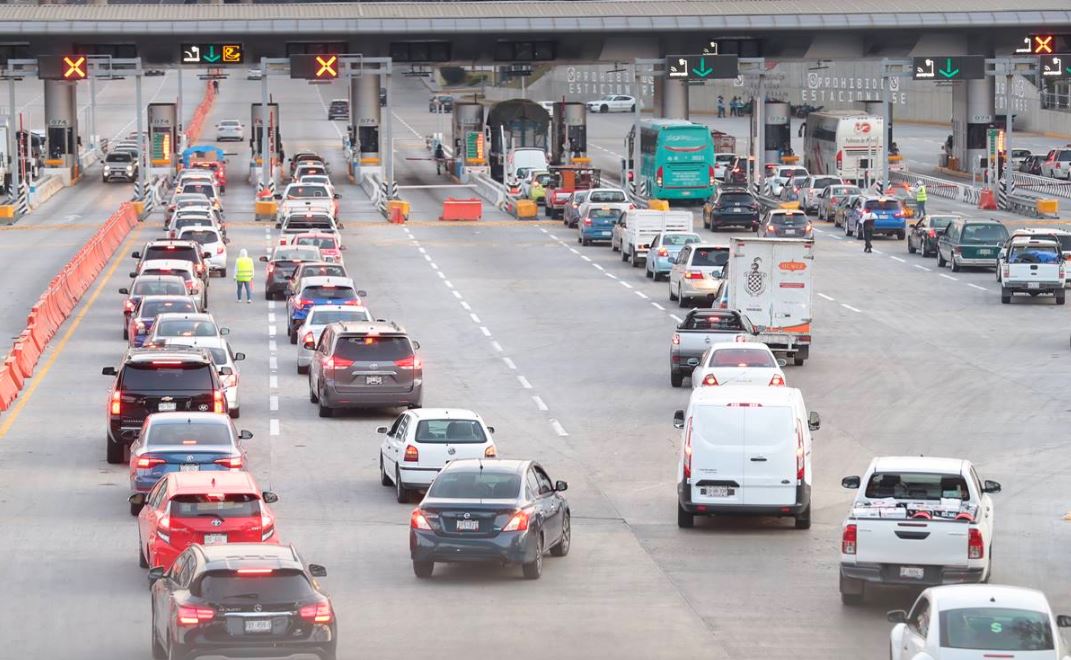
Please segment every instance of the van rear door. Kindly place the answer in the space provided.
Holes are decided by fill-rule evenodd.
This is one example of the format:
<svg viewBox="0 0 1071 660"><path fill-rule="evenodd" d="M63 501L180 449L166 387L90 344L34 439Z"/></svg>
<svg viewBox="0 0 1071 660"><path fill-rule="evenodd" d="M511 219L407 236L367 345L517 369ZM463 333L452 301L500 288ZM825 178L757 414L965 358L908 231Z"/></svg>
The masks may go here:
<svg viewBox="0 0 1071 660"><path fill-rule="evenodd" d="M690 430L692 449L692 460L691 497L693 503L715 505L739 505L743 503L741 488L744 481L744 458L745 408L720 405L703 405L694 407L690 421L691 427L686 429L686 437Z"/></svg>
<svg viewBox="0 0 1071 660"><path fill-rule="evenodd" d="M743 407L745 423L743 462L743 505L767 506L793 505L796 501L796 459L797 431L792 409L786 406Z"/></svg>

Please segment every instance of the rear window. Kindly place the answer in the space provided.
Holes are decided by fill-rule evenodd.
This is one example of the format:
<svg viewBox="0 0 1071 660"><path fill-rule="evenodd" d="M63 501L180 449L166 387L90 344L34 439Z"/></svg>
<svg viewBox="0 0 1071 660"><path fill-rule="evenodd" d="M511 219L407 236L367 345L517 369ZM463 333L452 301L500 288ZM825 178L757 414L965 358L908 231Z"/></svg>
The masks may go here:
<svg viewBox="0 0 1071 660"><path fill-rule="evenodd" d="M865 495L869 499L888 498L918 500L930 500L953 499L968 500L970 497L966 481L962 476L954 474L882 472L874 472L866 486Z"/></svg>
<svg viewBox="0 0 1071 660"><path fill-rule="evenodd" d="M428 493L428 497L458 499L515 499L520 495L521 477L518 473L505 473L486 469L475 471L450 471L442 473L435 479Z"/></svg>
<svg viewBox="0 0 1071 660"><path fill-rule="evenodd" d="M186 420L169 420L165 422L153 422L150 426L146 441L147 447L180 445L187 446L229 446L233 443L228 425L216 423L193 423Z"/></svg>
<svg viewBox="0 0 1071 660"><path fill-rule="evenodd" d="M738 316L734 314L696 314L686 319L683 328L686 329L743 331L744 327Z"/></svg>
<svg viewBox="0 0 1071 660"><path fill-rule="evenodd" d="M371 361L384 362L400 360L413 355L413 351L409 341L406 337L343 336L338 340L333 356L352 361Z"/></svg>
<svg viewBox="0 0 1071 660"><path fill-rule="evenodd" d="M806 224L806 216L801 214L775 214L771 216L771 224L786 226L801 226Z"/></svg>
<svg viewBox="0 0 1071 660"><path fill-rule="evenodd" d="M200 193L209 196L214 195L214 189L212 185L207 183L186 183L182 189L182 193Z"/></svg>
<svg viewBox="0 0 1071 660"><path fill-rule="evenodd" d="M834 185L830 193L835 196L841 196L859 194L860 190L857 186L850 186Z"/></svg>
<svg viewBox="0 0 1071 660"><path fill-rule="evenodd" d="M890 211L900 211L900 202L896 200L870 200L865 202L865 209L869 211L879 210Z"/></svg>
<svg viewBox="0 0 1071 660"><path fill-rule="evenodd" d="M193 303L188 299L181 300L157 301L145 301L141 306L139 312L139 316L143 318L154 318L161 313L193 313L197 311Z"/></svg>
<svg viewBox="0 0 1071 660"><path fill-rule="evenodd" d="M328 276L346 277L347 275L344 266L334 264L328 265L307 266L301 269L301 277Z"/></svg>
<svg viewBox="0 0 1071 660"><path fill-rule="evenodd" d="M292 199L299 198L328 198L326 189L322 186L302 185L290 187L287 192L287 196Z"/></svg>
<svg viewBox="0 0 1071 660"><path fill-rule="evenodd" d="M824 177L822 178L816 178L812 187L820 190L832 185L840 183L840 178Z"/></svg>
<svg viewBox="0 0 1071 660"><path fill-rule="evenodd" d="M184 284L173 281L161 281L143 280L136 283L132 290L132 295L144 296L147 295L186 295L187 293Z"/></svg>
<svg viewBox="0 0 1071 660"><path fill-rule="evenodd" d="M709 248L696 248L693 253L691 265L699 267L723 267L728 261L729 254L727 249Z"/></svg>
<svg viewBox="0 0 1071 660"><path fill-rule="evenodd" d="M146 249L143 255L143 261L170 259L174 259L190 261L198 261L198 253L196 249L191 246L178 246L170 245L168 246L152 246Z"/></svg>
<svg viewBox="0 0 1071 660"><path fill-rule="evenodd" d="M1071 151L1067 150L1058 150L1055 156L1055 160L1062 162L1066 162L1071 161Z"/></svg>
<svg viewBox="0 0 1071 660"><path fill-rule="evenodd" d="M720 163L729 163L735 160L735 155L731 154L717 154L715 157L715 162Z"/></svg>
<svg viewBox="0 0 1071 660"><path fill-rule="evenodd" d="M298 245L310 245L325 249L336 249L336 244L335 239L331 237L303 237L296 239L295 244Z"/></svg>
<svg viewBox="0 0 1071 660"><path fill-rule="evenodd" d="M217 335L217 330L212 322L204 320L166 319L156 324L154 331L155 336L170 337L213 337Z"/></svg>
<svg viewBox="0 0 1071 660"><path fill-rule="evenodd" d="M942 230L950 224L954 219L953 217L941 216L930 216L929 219L930 225L937 230Z"/></svg>
<svg viewBox="0 0 1071 660"><path fill-rule="evenodd" d="M1022 247L1017 246L1009 250L1008 259L1009 263L1016 264L1052 264L1061 262L1062 255L1054 246Z"/></svg>
<svg viewBox="0 0 1071 660"><path fill-rule="evenodd" d="M313 286L305 287L301 293L301 298L339 300L351 300L357 298L356 293L352 287L324 285L325 286Z"/></svg>
<svg viewBox="0 0 1071 660"><path fill-rule="evenodd" d="M701 239L696 235L692 235L681 234L677 235L663 235L661 243L667 246L683 246L688 244L697 242Z"/></svg>
<svg viewBox="0 0 1071 660"><path fill-rule="evenodd" d="M734 348L714 351L709 362L710 366L717 367L763 368L774 368L778 366L771 355L765 351Z"/></svg>
<svg viewBox="0 0 1071 660"><path fill-rule="evenodd" d="M623 191L592 191L588 197L588 201L595 203L610 203L623 202L627 201Z"/></svg>
<svg viewBox="0 0 1071 660"><path fill-rule="evenodd" d="M197 588L202 598L214 603L287 603L308 599L316 593L302 572L290 570L277 570L269 574L240 575L233 571L214 571L206 573L202 578Z"/></svg>
<svg viewBox="0 0 1071 660"><path fill-rule="evenodd" d="M318 249L306 246L296 246L298 247L281 248L277 249L273 256L273 260L311 261L320 261L320 254Z"/></svg>
<svg viewBox="0 0 1071 660"><path fill-rule="evenodd" d="M189 271L181 269L161 268L147 268L142 271L142 275L171 275L183 278L183 280L190 281L193 279ZM184 295L187 293L184 286L183 292L174 291L173 293Z"/></svg>
<svg viewBox="0 0 1071 660"><path fill-rule="evenodd" d="M452 444L469 443L482 443L486 441L486 437L478 421L472 420L424 420L419 422L415 434L415 441L423 443L448 443Z"/></svg>
<svg viewBox="0 0 1071 660"><path fill-rule="evenodd" d="M185 240L192 240L202 244L215 243L221 241L217 233L213 231L201 230L195 230L197 231L184 232L181 237Z"/></svg>
<svg viewBox="0 0 1071 660"><path fill-rule="evenodd" d="M362 321L370 321L371 317L366 309L360 308L359 309L339 310L326 310L314 312L308 322L311 325L326 325L339 322Z"/></svg>
<svg viewBox="0 0 1071 660"><path fill-rule="evenodd" d="M731 206L735 205L742 206L749 206L753 204L754 200L749 194L739 193L729 193L727 194L722 194L718 199L718 204L721 206Z"/></svg>
<svg viewBox="0 0 1071 660"><path fill-rule="evenodd" d="M616 221L622 215L622 211L619 209L589 209L588 216L592 219L607 219Z"/></svg>
<svg viewBox="0 0 1071 660"><path fill-rule="evenodd" d="M792 169L786 169L782 170L779 174L780 177L789 178L800 176L808 176L808 172L802 168L796 168Z"/></svg>
<svg viewBox="0 0 1071 660"><path fill-rule="evenodd" d="M961 240L962 243L999 243L1005 241L1009 235L1004 225L994 224L966 224L963 229Z"/></svg>
<svg viewBox="0 0 1071 660"><path fill-rule="evenodd" d="M133 363L126 365L122 372L121 389L139 391L157 391L210 390L214 389L211 366L200 362L185 362L178 360L161 360L151 363Z"/></svg>
<svg viewBox="0 0 1071 660"><path fill-rule="evenodd" d="M986 651L1045 651L1054 649L1054 640L1048 615L1042 612L1009 608L981 607L944 610L939 612L940 647L944 648Z"/></svg>
<svg viewBox="0 0 1071 660"><path fill-rule="evenodd" d="M190 494L174 496L170 501L170 515L174 518L240 518L256 516L260 516L260 502L258 496L251 494Z"/></svg>

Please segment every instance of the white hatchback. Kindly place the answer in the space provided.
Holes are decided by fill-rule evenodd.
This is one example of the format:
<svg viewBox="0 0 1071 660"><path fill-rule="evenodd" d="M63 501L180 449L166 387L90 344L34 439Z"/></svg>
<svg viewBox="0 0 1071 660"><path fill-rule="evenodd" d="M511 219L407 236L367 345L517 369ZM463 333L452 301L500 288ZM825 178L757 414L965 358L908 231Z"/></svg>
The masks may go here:
<svg viewBox="0 0 1071 660"><path fill-rule="evenodd" d="M222 236L221 231L217 227L205 225L183 226L178 232L177 239L182 240L192 240L203 246L204 251L211 255L205 260L208 264L211 273L218 273L222 277L226 277L228 256L226 244L228 240Z"/></svg>
<svg viewBox="0 0 1071 660"><path fill-rule="evenodd" d="M711 345L693 371L692 378L693 388L715 386L735 385L782 386L787 385L781 366L787 363L784 359L778 360L766 344L758 342L720 342Z"/></svg>
<svg viewBox="0 0 1071 660"><path fill-rule="evenodd" d="M394 486L398 503L408 502L411 491L427 489L441 470L451 461L464 458L490 458L498 456L493 436L494 428L486 425L480 416L471 410L425 408L410 410L400 415L390 427L378 427L377 432L386 435L380 448L380 469L382 486Z"/></svg>

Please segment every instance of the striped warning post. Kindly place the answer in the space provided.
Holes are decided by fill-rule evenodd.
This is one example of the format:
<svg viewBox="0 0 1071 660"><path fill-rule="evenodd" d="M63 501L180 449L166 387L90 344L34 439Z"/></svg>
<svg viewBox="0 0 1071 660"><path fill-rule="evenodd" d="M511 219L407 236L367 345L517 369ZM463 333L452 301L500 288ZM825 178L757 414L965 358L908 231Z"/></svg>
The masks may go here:
<svg viewBox="0 0 1071 660"><path fill-rule="evenodd" d="M20 216L29 212L28 197L28 185L25 179L21 179L19 185L15 202L16 210L16 214Z"/></svg>
<svg viewBox="0 0 1071 660"><path fill-rule="evenodd" d="M139 178L134 181L133 200L143 200L144 196L141 179Z"/></svg>

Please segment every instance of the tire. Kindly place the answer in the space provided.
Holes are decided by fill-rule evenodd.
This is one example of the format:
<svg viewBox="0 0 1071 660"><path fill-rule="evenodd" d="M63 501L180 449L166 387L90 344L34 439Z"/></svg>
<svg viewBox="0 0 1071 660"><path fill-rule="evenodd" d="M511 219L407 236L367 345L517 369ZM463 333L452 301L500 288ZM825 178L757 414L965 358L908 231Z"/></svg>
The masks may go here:
<svg viewBox="0 0 1071 660"><path fill-rule="evenodd" d="M1066 297L1065 291L1061 289L1056 292L1055 296L1056 304L1059 305L1064 305Z"/></svg>
<svg viewBox="0 0 1071 660"><path fill-rule="evenodd" d="M794 366L803 366L807 357L802 357L798 355L793 357L793 362Z"/></svg>
<svg viewBox="0 0 1071 660"><path fill-rule="evenodd" d="M918 251L916 249L912 244L910 239L909 237L907 244L907 250L909 254L914 254Z"/></svg>
<svg viewBox="0 0 1071 660"><path fill-rule="evenodd" d="M309 399L311 403L318 403L319 398L312 386L311 380L310 378L309 387Z"/></svg>
<svg viewBox="0 0 1071 660"><path fill-rule="evenodd" d="M678 296L677 294L678 306L681 308L685 308L687 305L687 299L683 296L682 292L678 289Z"/></svg>
<svg viewBox="0 0 1071 660"><path fill-rule="evenodd" d="M318 416L322 418L328 418L333 417L334 411L331 407L325 406L323 402L320 397L316 397L318 398Z"/></svg>
<svg viewBox="0 0 1071 660"><path fill-rule="evenodd" d="M669 286L669 300L672 301L676 301L677 297L674 292L672 286Z"/></svg>
<svg viewBox="0 0 1071 660"><path fill-rule="evenodd" d="M695 516L691 513L687 511L678 503L677 522L678 527L684 529L690 529L694 527L694 522Z"/></svg>
<svg viewBox="0 0 1071 660"><path fill-rule="evenodd" d="M898 238L898 240L904 240L906 236L905 232L900 230L897 234Z"/></svg>
<svg viewBox="0 0 1071 660"><path fill-rule="evenodd" d="M125 340L129 340L129 330L128 326L124 326L123 331L123 339Z"/></svg>
<svg viewBox="0 0 1071 660"><path fill-rule="evenodd" d="M629 257L630 264L634 268L639 268L641 264L633 252Z"/></svg>
<svg viewBox="0 0 1071 660"><path fill-rule="evenodd" d="M938 250L937 259L937 263L938 267L943 268L947 263L939 249Z"/></svg>
<svg viewBox="0 0 1071 660"><path fill-rule="evenodd" d="M135 504L133 503L129 503L129 511L131 516L136 517L139 515L144 505Z"/></svg>
<svg viewBox="0 0 1071 660"><path fill-rule="evenodd" d="M296 370L298 374L300 374L304 375L309 373L310 368L307 364L306 366L297 365Z"/></svg>
<svg viewBox="0 0 1071 660"><path fill-rule="evenodd" d="M393 485L389 477L386 473L384 467L383 459L381 453L380 457L379 462L381 485L385 487L389 487Z"/></svg>
<svg viewBox="0 0 1071 660"><path fill-rule="evenodd" d="M600 112L603 113L608 113L609 109L608 105L604 104L600 107Z"/></svg>
<svg viewBox="0 0 1071 660"><path fill-rule="evenodd" d="M680 374L675 371L671 371L671 386L677 388L682 387L684 375Z"/></svg>
<svg viewBox="0 0 1071 660"><path fill-rule="evenodd" d="M636 108L635 104L633 104L630 108L629 112L632 113L634 113Z"/></svg>
<svg viewBox="0 0 1071 660"><path fill-rule="evenodd" d="M585 239L580 239L581 245L584 246L589 246L592 244L591 243L590 239L583 238Z"/></svg>
<svg viewBox="0 0 1071 660"><path fill-rule="evenodd" d="M562 536L558 543L552 547L550 551L552 556L561 557L568 555L571 545L571 518L570 514L567 510L564 514L563 523Z"/></svg>
<svg viewBox="0 0 1071 660"><path fill-rule="evenodd" d="M865 583L856 579L841 576L839 581L841 600L843 605L854 606L862 604L864 600L865 590Z"/></svg>
<svg viewBox="0 0 1071 660"><path fill-rule="evenodd" d="M296 345L297 341L297 329L291 325L288 331L288 336L290 344Z"/></svg>
<svg viewBox="0 0 1071 660"><path fill-rule="evenodd" d="M536 556L533 561L522 564L522 573L525 579L534 580L539 579L542 573L543 566L544 544L544 539L541 532L536 543Z"/></svg>
<svg viewBox="0 0 1071 660"><path fill-rule="evenodd" d="M811 528L811 508L809 503L806 509L795 517L794 525L796 530L806 530Z"/></svg>
<svg viewBox="0 0 1071 660"><path fill-rule="evenodd" d="M400 474L400 470L396 468L394 479L396 501L401 504L408 503L410 498L410 490L402 485Z"/></svg>
<svg viewBox="0 0 1071 660"><path fill-rule="evenodd" d="M952 272L960 272L961 269L955 258L953 253L950 264Z"/></svg>
<svg viewBox="0 0 1071 660"><path fill-rule="evenodd" d="M124 453L125 448L121 443L113 442L106 434L106 459L108 464L119 464L123 463Z"/></svg>
<svg viewBox="0 0 1071 660"><path fill-rule="evenodd" d="M649 270L645 268L645 277L648 279L655 279L654 274Z"/></svg>
<svg viewBox="0 0 1071 660"><path fill-rule="evenodd" d="M1001 304L1010 304L1012 296L1011 292L1009 292L1006 288L1002 287L1001 292Z"/></svg>
<svg viewBox="0 0 1071 660"><path fill-rule="evenodd" d="M851 231L850 233L849 228L847 220L843 223L844 232L846 237L850 237L851 235Z"/></svg>
<svg viewBox="0 0 1071 660"><path fill-rule="evenodd" d="M155 630L155 611L152 616L151 649L151 653L153 660L166 660L167 656L167 652L158 640Z"/></svg>
<svg viewBox="0 0 1071 660"><path fill-rule="evenodd" d="M147 559L147 555L145 551L145 546L141 542L140 533L139 535L139 547L138 551L139 559L139 567L145 569L150 568L149 563Z"/></svg>
<svg viewBox="0 0 1071 660"><path fill-rule="evenodd" d="M434 570L434 562L430 561L416 561L415 559L412 563L414 573L417 578L424 579L432 577Z"/></svg>
<svg viewBox="0 0 1071 660"><path fill-rule="evenodd" d="M240 418L240 407L236 407L228 410L229 417L233 419L237 419Z"/></svg>

